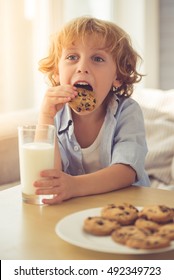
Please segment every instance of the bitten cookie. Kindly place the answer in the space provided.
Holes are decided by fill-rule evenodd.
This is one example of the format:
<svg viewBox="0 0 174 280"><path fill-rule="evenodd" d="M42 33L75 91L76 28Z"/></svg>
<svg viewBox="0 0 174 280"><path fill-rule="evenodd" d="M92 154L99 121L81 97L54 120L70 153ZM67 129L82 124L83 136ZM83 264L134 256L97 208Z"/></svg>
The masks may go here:
<svg viewBox="0 0 174 280"><path fill-rule="evenodd" d="M84 88L77 88L78 94L73 100L69 102L69 106L73 109L78 112L93 111L95 108L96 104L96 100L94 96L94 92L92 91L90 91Z"/></svg>
<svg viewBox="0 0 174 280"><path fill-rule="evenodd" d="M169 246L170 244L170 240L166 238L163 238L159 236L150 235L145 238L144 238L141 236L133 236L129 238L126 242L126 245L129 247L137 249L157 249Z"/></svg>
<svg viewBox="0 0 174 280"><path fill-rule="evenodd" d="M168 207L163 205L154 205L152 206L145 206L139 213L139 217L143 218L159 223L164 223L168 222L173 221L174 215L174 209Z"/></svg>
<svg viewBox="0 0 174 280"><path fill-rule="evenodd" d="M103 236L110 235L113 231L114 230L120 227L120 225L115 221L111 221L107 219L100 217L87 217L89 218L85 219L83 229L87 232L94 235Z"/></svg>
<svg viewBox="0 0 174 280"><path fill-rule="evenodd" d="M126 203L122 203L124 204L115 205L117 204L110 204L103 208L101 212L101 216L108 219L117 221L119 223L122 225L130 225L134 223L138 216L138 211L133 205Z"/></svg>
<svg viewBox="0 0 174 280"><path fill-rule="evenodd" d="M142 239L145 238L151 233L147 230L140 229L135 226L125 226L120 228L119 228L115 230L112 234L112 239L116 242L123 244L126 244L127 240L131 238L129 237L135 236L133 237L141 238L142 236Z"/></svg>

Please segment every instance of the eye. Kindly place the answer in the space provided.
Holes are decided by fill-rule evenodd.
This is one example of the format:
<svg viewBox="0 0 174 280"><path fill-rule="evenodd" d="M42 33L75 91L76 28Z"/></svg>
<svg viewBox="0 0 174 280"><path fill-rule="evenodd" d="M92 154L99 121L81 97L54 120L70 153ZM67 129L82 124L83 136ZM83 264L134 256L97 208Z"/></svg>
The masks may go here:
<svg viewBox="0 0 174 280"><path fill-rule="evenodd" d="M100 56L94 56L93 59L95 62L104 62L105 60Z"/></svg>
<svg viewBox="0 0 174 280"><path fill-rule="evenodd" d="M67 55L66 58L67 60L76 61L78 58L78 56L76 55L71 54L73 55Z"/></svg>

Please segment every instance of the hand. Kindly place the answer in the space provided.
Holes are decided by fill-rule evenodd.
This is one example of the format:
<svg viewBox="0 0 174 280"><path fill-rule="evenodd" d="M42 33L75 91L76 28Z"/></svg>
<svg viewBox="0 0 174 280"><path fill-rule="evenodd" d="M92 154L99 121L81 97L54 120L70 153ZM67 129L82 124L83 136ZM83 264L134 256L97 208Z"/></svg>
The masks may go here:
<svg viewBox="0 0 174 280"><path fill-rule="evenodd" d="M74 196L73 195L73 176L67 174L63 172L56 169L53 169L49 170L45 170L40 173L40 176L44 179L42 179L35 181L33 185L36 187L36 194L39 195L49 195L53 194L55 198L51 199L43 199L43 203L48 204L55 204L60 203L65 200L69 199Z"/></svg>
<svg viewBox="0 0 174 280"><path fill-rule="evenodd" d="M63 106L68 102L73 99L77 96L77 92L76 87L75 87L71 85L60 85L58 86L49 88L46 93L43 100L40 113L39 116L39 123L48 123L50 124L54 122L54 118L57 112L62 109Z"/></svg>

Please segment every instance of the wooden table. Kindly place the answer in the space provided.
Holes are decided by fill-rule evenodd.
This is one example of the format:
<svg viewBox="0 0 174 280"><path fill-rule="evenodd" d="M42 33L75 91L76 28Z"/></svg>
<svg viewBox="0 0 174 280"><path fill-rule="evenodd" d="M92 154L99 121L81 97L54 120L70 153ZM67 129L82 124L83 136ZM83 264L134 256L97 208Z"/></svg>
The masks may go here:
<svg viewBox="0 0 174 280"><path fill-rule="evenodd" d="M141 255L127 255L104 253L81 248L70 244L64 241L56 235L55 230L56 223L65 216L75 212L90 208L101 207L109 203L129 202L135 205L143 206L151 204L164 204L174 208L174 191L160 190L142 187L134 187L134 186L105 194L91 196L71 199L59 205L51 206L39 206L26 204L22 202L20 185L12 188L0 192L0 256L1 260L12 260L19 259L24 260L28 259L49 260L79 260L102 260L106 259L111 260L115 259L124 260L132 260L137 259L141 260L152 259L174 259L174 250L165 253ZM70 231L72 226L76 225L70 225Z"/></svg>

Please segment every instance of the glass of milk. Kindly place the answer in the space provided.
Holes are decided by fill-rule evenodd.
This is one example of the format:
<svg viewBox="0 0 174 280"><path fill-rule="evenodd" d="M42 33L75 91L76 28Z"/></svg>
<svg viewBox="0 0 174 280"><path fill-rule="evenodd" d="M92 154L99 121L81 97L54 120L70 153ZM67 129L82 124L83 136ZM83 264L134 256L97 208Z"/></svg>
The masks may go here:
<svg viewBox="0 0 174 280"><path fill-rule="evenodd" d="M52 198L54 195L36 195L35 193L36 189L33 185L34 181L40 179L40 171L48 169L54 169L54 160L55 138L55 127L52 125L27 125L25 126L18 127L19 152L20 172L20 176L22 188L22 193L23 201L28 203L35 204L43 204L42 201L43 198Z"/></svg>

